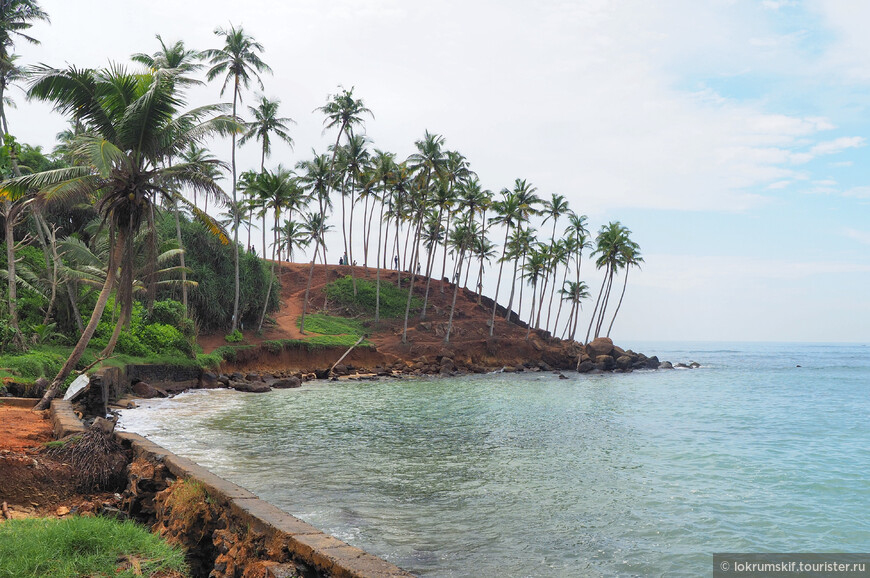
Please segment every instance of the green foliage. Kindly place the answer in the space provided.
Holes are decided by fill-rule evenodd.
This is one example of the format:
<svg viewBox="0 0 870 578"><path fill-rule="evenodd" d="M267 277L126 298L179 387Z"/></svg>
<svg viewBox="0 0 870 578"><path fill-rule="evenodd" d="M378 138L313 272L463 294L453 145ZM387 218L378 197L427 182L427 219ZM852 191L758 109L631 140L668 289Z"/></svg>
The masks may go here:
<svg viewBox="0 0 870 578"><path fill-rule="evenodd" d="M188 575L183 550L176 546L171 546L158 536L129 521L121 522L100 517L73 517L64 519L34 519L8 520L0 525L0 577L20 578L49 576L56 577L102 576L131 577L173 571ZM142 571L123 567L122 560L136 560Z"/></svg>
<svg viewBox="0 0 870 578"><path fill-rule="evenodd" d="M357 295L354 296L351 276L348 275L328 284L325 289L329 299L355 313L373 317L376 303L376 283L366 279L357 279ZM382 280L380 284L380 316L386 318L395 318L404 316L408 293L407 289L400 289L391 283ZM413 297L411 303L411 311L419 310L422 306L422 302L418 297Z"/></svg>
<svg viewBox="0 0 870 578"><path fill-rule="evenodd" d="M191 222L182 216L180 224L185 252L185 264L189 270L188 279L195 281L197 286L188 289L188 302L191 313L198 321L202 330L209 331L229 328L232 324L232 316L234 296L234 270L232 246L223 244L203 226L197 222ZM240 286L240 320L243 327L255 327L264 304L271 274L270 266L248 251L239 250ZM175 216L166 212L159 220L158 226L161 238L175 238ZM267 312L278 310L279 304L280 284L274 279ZM162 290L158 293L161 298L180 299L180 287Z"/></svg>
<svg viewBox="0 0 870 578"><path fill-rule="evenodd" d="M121 329L115 350L120 353L138 357L148 357L158 355L179 355L193 358L194 352L193 346L195 333L192 321L178 316L183 314L183 307L178 302L168 301L155 302L153 312L148 314L140 302L134 303L128 330ZM113 317L114 301L110 300L90 344L94 347L105 347L114 329L116 321ZM160 321L173 321L187 331L187 335L174 326Z"/></svg>
<svg viewBox="0 0 870 578"><path fill-rule="evenodd" d="M237 329L232 332L226 335L224 338L227 343L240 343L243 339L243 335L241 331Z"/></svg>
<svg viewBox="0 0 870 578"><path fill-rule="evenodd" d="M41 377L52 378L57 374L66 360L65 356L61 353L57 353L47 350L42 350L34 348L25 353L0 355L0 366L20 376L32 379Z"/></svg>
<svg viewBox="0 0 870 578"><path fill-rule="evenodd" d="M358 337L367 333L362 323L358 320L321 314L312 314L306 315L305 322L305 330L314 333L318 333L324 335L353 335ZM297 327L301 325L301 317L297 321Z"/></svg>

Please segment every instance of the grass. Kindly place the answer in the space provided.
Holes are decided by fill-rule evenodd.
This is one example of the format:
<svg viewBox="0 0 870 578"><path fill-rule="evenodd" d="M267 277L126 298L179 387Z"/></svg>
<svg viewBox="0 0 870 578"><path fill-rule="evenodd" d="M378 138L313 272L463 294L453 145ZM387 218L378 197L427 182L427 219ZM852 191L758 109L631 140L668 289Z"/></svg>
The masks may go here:
<svg viewBox="0 0 870 578"><path fill-rule="evenodd" d="M326 314L312 314L306 315L305 322L305 329L309 332L332 336L339 335L353 335L357 337L364 335L366 331L361 322L355 319L325 315ZM301 317L297 321L297 327L300 327Z"/></svg>
<svg viewBox="0 0 870 578"><path fill-rule="evenodd" d="M325 290L329 299L334 303L347 308L356 313L364 315L370 318L374 317L376 301L376 283L366 279L356 279L357 293L354 297L352 278L348 275L326 285ZM404 316L408 293L407 289L400 289L393 284L381 279L380 288L380 316L384 318L396 318ZM419 310L422 306L422 301L417 297L413 297L411 301L411 311Z"/></svg>
<svg viewBox="0 0 870 578"><path fill-rule="evenodd" d="M28 578L32 577L77 578L82 576L103 577L119 577L148 576L159 571L174 571L189 576L181 548L171 546L156 535L131 522L120 522L100 517L73 517L64 519L36 519L8 520L0 524L0 578Z"/></svg>

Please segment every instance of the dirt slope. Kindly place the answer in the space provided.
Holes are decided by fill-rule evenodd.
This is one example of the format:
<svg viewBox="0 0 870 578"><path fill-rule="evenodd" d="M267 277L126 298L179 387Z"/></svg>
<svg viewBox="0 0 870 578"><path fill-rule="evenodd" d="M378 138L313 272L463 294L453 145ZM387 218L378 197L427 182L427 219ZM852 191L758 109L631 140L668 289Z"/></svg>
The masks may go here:
<svg viewBox="0 0 870 578"><path fill-rule="evenodd" d="M478 303L477 294L461 287L458 293L450 340L445 344L444 336L448 321L454 288L452 284L433 279L430 286L426 318L421 320L418 313L409 319L408 344L401 343L403 319L384 320L377 326L370 324L370 340L385 357L409 360L447 354L459 360L489 367L520 364L531 361L543 361L554 367L567 368L576 362L577 349L573 343L560 341L533 330L527 340L527 329L506 321L502 315L496 315L494 337L489 337L490 307ZM256 344L266 340L303 338L296 325L301 312L308 276L309 264L283 263L279 267L279 277L282 285L280 310L272 315L276 323L264 329L262 336L257 336L253 330L244 331L246 343ZM310 293L308 312L321 311L324 307L324 285L352 271L359 278L375 279L375 268L316 265ZM223 334L202 337L200 341L205 353L225 344ZM394 270L381 270L381 281L396 283L399 274ZM422 298L425 290L426 277L416 277L415 294ZM327 310L333 307L327 303Z"/></svg>

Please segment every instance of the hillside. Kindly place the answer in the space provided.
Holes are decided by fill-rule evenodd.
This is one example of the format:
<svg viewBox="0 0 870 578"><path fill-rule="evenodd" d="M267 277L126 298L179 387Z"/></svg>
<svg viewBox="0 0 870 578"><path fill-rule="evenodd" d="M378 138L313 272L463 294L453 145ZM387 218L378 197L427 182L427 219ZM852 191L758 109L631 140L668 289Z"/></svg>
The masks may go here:
<svg viewBox="0 0 870 578"><path fill-rule="evenodd" d="M477 294L460 287L449 344L443 341L453 295L453 285L445 282L441 292L441 281L432 279L426 316L422 321L418 312L409 319L408 344L401 343L403 318L383 319L378 325L360 316L368 333L368 339L387 362L403 361L407 363L450 356L457 366L490 368L544 363L554 368L567 369L575 366L579 349L575 343L548 338L544 333L533 330L527 340L525 327L505 321L503 312L496 316L494 336L489 338L491 305L478 304ZM305 339L297 325L302 308L309 269L309 264L281 263L277 271L281 284L281 308L273 316L275 323L264 330L260 337L249 328L243 332L247 344L257 344L268 340ZM324 303L324 287L329 283L353 271L358 278L375 279L376 270L371 268L330 265L316 265L309 300L309 312L322 311ZM201 337L200 343L206 353L226 344L221 334ZM396 283L399 274L394 270L381 270L382 282ZM425 289L426 277L417 277L414 293L422 299ZM327 313L344 317L347 312L328 302Z"/></svg>

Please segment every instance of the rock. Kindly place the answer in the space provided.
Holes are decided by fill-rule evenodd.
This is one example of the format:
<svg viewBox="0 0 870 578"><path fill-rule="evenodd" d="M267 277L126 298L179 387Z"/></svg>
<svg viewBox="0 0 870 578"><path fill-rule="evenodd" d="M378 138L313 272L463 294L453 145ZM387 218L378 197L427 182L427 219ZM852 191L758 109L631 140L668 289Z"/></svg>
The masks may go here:
<svg viewBox="0 0 870 578"><path fill-rule="evenodd" d="M206 371L201 374L199 381L199 387L205 389L210 389L217 388L221 386L221 384L218 380L218 376L211 372Z"/></svg>
<svg viewBox="0 0 870 578"><path fill-rule="evenodd" d="M449 372L455 370L456 367L453 360L447 357L443 357L440 363L440 367L439 371L443 374L445 370Z"/></svg>
<svg viewBox="0 0 870 578"><path fill-rule="evenodd" d="M658 366L658 369L674 369L674 367L671 362L667 361L663 361L665 362L661 362Z"/></svg>
<svg viewBox="0 0 870 578"><path fill-rule="evenodd" d="M583 361L578 365L577 371L581 373L587 373L593 370L593 362L587 359Z"/></svg>
<svg viewBox="0 0 870 578"><path fill-rule="evenodd" d="M103 431L108 434L110 434L114 431L116 422L113 420L109 420L102 417L97 417L92 424L91 428L99 429Z"/></svg>
<svg viewBox="0 0 870 578"><path fill-rule="evenodd" d="M128 519L127 514L117 508L103 505L100 509L99 514L101 516L114 519L120 521L124 521Z"/></svg>
<svg viewBox="0 0 870 578"><path fill-rule="evenodd" d="M660 364L659 360L657 356L654 356L650 357L646 360L647 366L651 369L655 369L659 368Z"/></svg>
<svg viewBox="0 0 870 578"><path fill-rule="evenodd" d="M132 385L132 389L133 393L140 397L145 398L166 397L166 393L158 389L143 381L140 381Z"/></svg>
<svg viewBox="0 0 870 578"><path fill-rule="evenodd" d="M613 368L615 361L610 355L602 354L595 357L594 365L598 366L601 365L603 369L607 370Z"/></svg>
<svg viewBox="0 0 870 578"><path fill-rule="evenodd" d="M561 373L559 373L558 376L559 379L568 379L568 377Z"/></svg>
<svg viewBox="0 0 870 578"><path fill-rule="evenodd" d="M585 351L593 360L599 356L604 355L609 355L612 353L614 347L611 339L606 337L600 337L595 339L587 345Z"/></svg>
<svg viewBox="0 0 870 578"><path fill-rule="evenodd" d="M217 379L219 383L223 385L225 387L229 387L230 379L227 375L223 374L220 374Z"/></svg>
<svg viewBox="0 0 870 578"><path fill-rule="evenodd" d="M614 345L613 349L610 354L614 359L618 359L618 357L625 355L626 355L626 351L619 347Z"/></svg>
<svg viewBox="0 0 870 578"><path fill-rule="evenodd" d="M539 369L543 371L552 371L552 367L544 361L540 361L538 365Z"/></svg>
<svg viewBox="0 0 870 578"><path fill-rule="evenodd" d="M266 384L262 382L255 382L237 381L231 380L229 386L239 391L254 393L265 393L271 391L271 388Z"/></svg>
<svg viewBox="0 0 870 578"><path fill-rule="evenodd" d="M430 322L422 322L417 325L418 330L423 331L431 331L432 327L432 323Z"/></svg>
<svg viewBox="0 0 870 578"><path fill-rule="evenodd" d="M341 376L349 374L348 373L348 367L343 364L338 364L332 369L332 373L335 375Z"/></svg>
<svg viewBox="0 0 870 578"><path fill-rule="evenodd" d="M620 369L624 371L626 370L630 370L633 363L633 361L631 357L627 355L622 355L616 359L616 366Z"/></svg>
<svg viewBox="0 0 870 578"><path fill-rule="evenodd" d="M245 380L253 382L258 382L263 381L258 373L249 373L245 376Z"/></svg>
<svg viewBox="0 0 870 578"><path fill-rule="evenodd" d="M680 368L684 369L688 368L688 364L687 366L686 364L681 362L682 363L678 363L672 367L676 368Z"/></svg>
<svg viewBox="0 0 870 578"><path fill-rule="evenodd" d="M290 377L276 380L271 385L271 387L276 389L293 388L301 387L302 382L299 378L295 376Z"/></svg>
<svg viewBox="0 0 870 578"><path fill-rule="evenodd" d="M66 515L70 513L70 508L69 508L65 506L61 506L57 508L56 512L55 512L57 516L61 517Z"/></svg>
<svg viewBox="0 0 870 578"><path fill-rule="evenodd" d="M240 381L244 379L244 375L239 372L234 372L229 376L231 380L238 381Z"/></svg>
<svg viewBox="0 0 870 578"><path fill-rule="evenodd" d="M689 367L692 369L700 368L701 366L699 363L695 362L690 362Z"/></svg>

